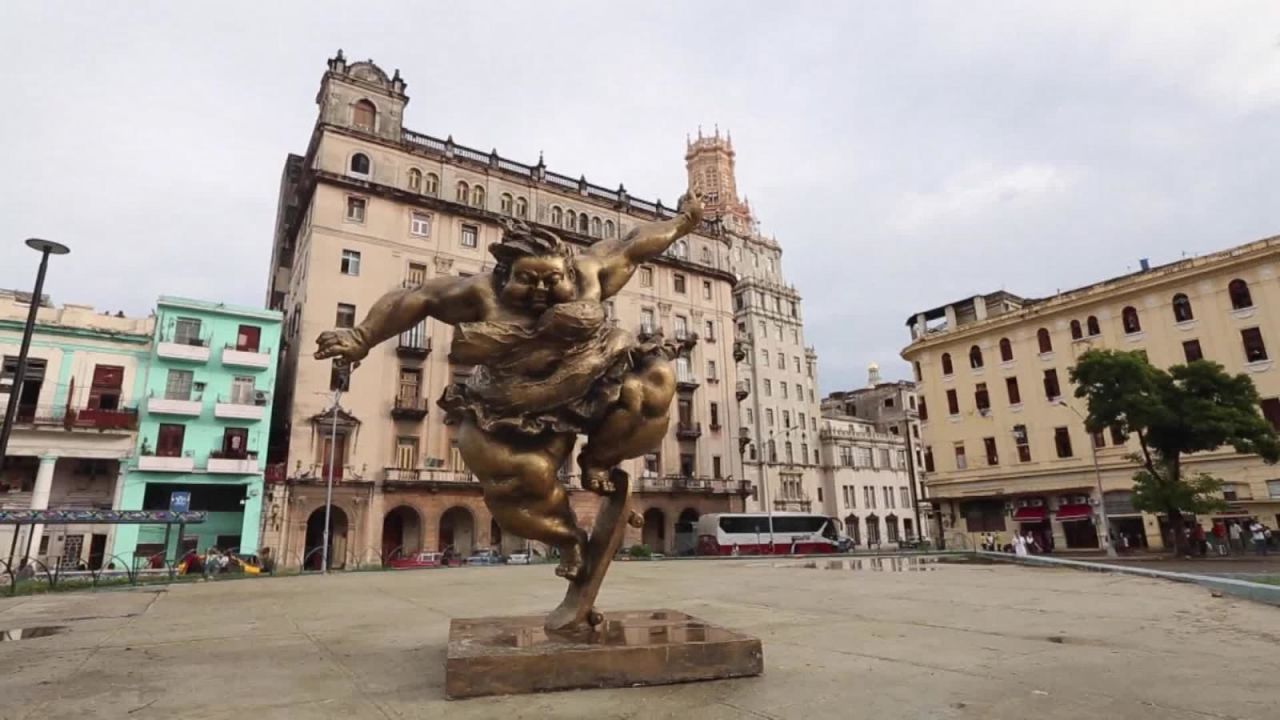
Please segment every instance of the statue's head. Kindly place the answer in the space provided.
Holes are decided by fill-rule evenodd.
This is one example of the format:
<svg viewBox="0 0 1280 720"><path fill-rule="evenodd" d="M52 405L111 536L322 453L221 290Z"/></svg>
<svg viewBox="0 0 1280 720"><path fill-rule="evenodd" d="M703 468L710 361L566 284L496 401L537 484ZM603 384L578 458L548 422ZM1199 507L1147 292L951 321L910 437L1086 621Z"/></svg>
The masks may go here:
<svg viewBox="0 0 1280 720"><path fill-rule="evenodd" d="M507 222L501 242L490 246L489 251L498 260L493 272L495 288L502 304L514 309L527 309L539 313L552 305L575 300L577 292L575 270L570 249L555 233L539 228L532 229L522 223Z"/></svg>

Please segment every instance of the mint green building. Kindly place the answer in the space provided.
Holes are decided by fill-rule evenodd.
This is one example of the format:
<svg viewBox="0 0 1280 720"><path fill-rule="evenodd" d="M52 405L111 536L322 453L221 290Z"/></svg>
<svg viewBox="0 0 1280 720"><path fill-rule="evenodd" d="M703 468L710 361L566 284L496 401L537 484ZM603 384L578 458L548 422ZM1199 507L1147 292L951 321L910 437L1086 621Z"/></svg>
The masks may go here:
<svg viewBox="0 0 1280 720"><path fill-rule="evenodd" d="M263 481L280 337L281 313L274 311L164 296L158 301L152 347L143 382L136 451L125 472L120 509L169 509L174 493L189 493L189 509L208 511L208 522L173 530L166 548L164 526L121 526L116 532L114 552L127 562L166 550L170 559L194 549L203 552L211 547L248 553L258 552Z"/></svg>

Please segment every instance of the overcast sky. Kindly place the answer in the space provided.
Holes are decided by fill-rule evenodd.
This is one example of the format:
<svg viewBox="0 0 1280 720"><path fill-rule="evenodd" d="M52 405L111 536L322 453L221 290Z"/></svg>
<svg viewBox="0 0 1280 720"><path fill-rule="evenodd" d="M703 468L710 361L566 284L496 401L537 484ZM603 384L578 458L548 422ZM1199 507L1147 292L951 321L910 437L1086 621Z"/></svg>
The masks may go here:
<svg viewBox="0 0 1280 720"><path fill-rule="evenodd" d="M0 47L4 47L0 237L0 287L30 289L37 257L20 242L36 235L66 242L74 252L54 262L46 289L56 300L145 315L161 293L258 305L263 302L279 176L286 153L303 153L316 115L314 100L325 61L341 46L350 60L370 58L408 81L407 127L530 162L543 150L549 169L672 204L684 189L684 135L717 124L732 131L738 158L738 186L784 249L783 273L802 292L808 339L818 348L823 391L862 385L871 360L895 378L909 372L897 354L909 338L903 322L914 312L995 288L1035 297L1136 269L1140 257L1159 263L1279 233L1280 2L1026 3L541 2L532 3L220 2L199 13L188 3L4 3L0 8Z"/></svg>

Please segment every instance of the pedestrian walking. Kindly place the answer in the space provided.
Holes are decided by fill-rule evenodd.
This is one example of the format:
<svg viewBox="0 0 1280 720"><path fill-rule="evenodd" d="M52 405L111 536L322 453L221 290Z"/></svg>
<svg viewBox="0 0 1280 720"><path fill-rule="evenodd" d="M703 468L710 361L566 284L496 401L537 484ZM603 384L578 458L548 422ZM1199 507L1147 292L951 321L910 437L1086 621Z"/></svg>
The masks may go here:
<svg viewBox="0 0 1280 720"><path fill-rule="evenodd" d="M1229 524L1228 535L1232 552L1243 552L1244 548L1242 542L1242 537L1243 533L1241 525L1238 521L1232 520Z"/></svg>
<svg viewBox="0 0 1280 720"><path fill-rule="evenodd" d="M1267 556L1267 531L1265 527L1256 520L1253 520L1250 528L1255 554L1262 556Z"/></svg>

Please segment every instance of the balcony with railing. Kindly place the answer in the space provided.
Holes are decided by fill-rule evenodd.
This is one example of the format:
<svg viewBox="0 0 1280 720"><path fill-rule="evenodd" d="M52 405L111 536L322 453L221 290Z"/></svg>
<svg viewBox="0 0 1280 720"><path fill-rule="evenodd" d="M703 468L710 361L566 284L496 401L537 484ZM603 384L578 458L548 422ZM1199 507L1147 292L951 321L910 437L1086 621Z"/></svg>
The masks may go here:
<svg viewBox="0 0 1280 720"><path fill-rule="evenodd" d="M702 436L702 426L700 422L694 422L678 422L676 429L677 438L681 440L695 440Z"/></svg>
<svg viewBox="0 0 1280 720"><path fill-rule="evenodd" d="M200 334L179 333L170 328L162 334L156 346L156 352L159 357L174 360L194 362L206 362L211 358L210 343L210 337L208 333Z"/></svg>
<svg viewBox="0 0 1280 720"><path fill-rule="evenodd" d="M256 474L260 471L257 453L252 451L234 450L229 450L219 444L210 451L206 466L206 472L214 474Z"/></svg>
<svg viewBox="0 0 1280 720"><path fill-rule="evenodd" d="M698 378L692 371L685 370L677 371L677 376L676 381L678 390L687 391L692 391L697 389L700 385Z"/></svg>
<svg viewBox="0 0 1280 720"><path fill-rule="evenodd" d="M248 392L234 392L229 395L220 395L215 403L214 412L215 417L221 419L252 420L262 420L265 416L265 410L269 400L268 394L264 391L255 390Z"/></svg>
<svg viewBox="0 0 1280 720"><path fill-rule="evenodd" d="M271 354L269 350L262 350L245 347L238 347L232 343L224 345L220 360L223 365L254 369L265 369L269 367L271 359Z"/></svg>
<svg viewBox="0 0 1280 720"><path fill-rule="evenodd" d="M173 415L195 417L201 414L203 403L202 393L192 392L184 394L174 393L167 393L163 395L157 395L154 391L148 394L147 403L147 411L156 414Z"/></svg>
<svg viewBox="0 0 1280 720"><path fill-rule="evenodd" d="M743 361L748 356L748 343L743 340L735 340L733 346L733 350L732 352L734 360L739 363Z"/></svg>
<svg viewBox="0 0 1280 720"><path fill-rule="evenodd" d="M428 401L424 398L416 396L395 396L391 410L391 415L394 419L420 421L428 414Z"/></svg>
<svg viewBox="0 0 1280 720"><path fill-rule="evenodd" d="M195 471L194 454L190 451L174 455L162 455L145 452L138 457L138 470L149 472L171 472L178 473Z"/></svg>
<svg viewBox="0 0 1280 720"><path fill-rule="evenodd" d="M420 332L406 332L400 334L396 349L397 355L403 358L424 360L430 353L432 349L431 338L424 338Z"/></svg>
<svg viewBox="0 0 1280 720"><path fill-rule="evenodd" d="M735 383L735 396L737 400L742 401L750 395L751 389L750 381L740 380Z"/></svg>
<svg viewBox="0 0 1280 720"><path fill-rule="evenodd" d="M778 498L773 501L774 510L788 512L809 512L813 504L812 500L808 498Z"/></svg>
<svg viewBox="0 0 1280 720"><path fill-rule="evenodd" d="M750 482L734 480L730 478L715 478L703 476L686 476L677 474L662 476L641 476L637 480L634 488L636 492L651 492L719 495L745 495L750 493Z"/></svg>
<svg viewBox="0 0 1280 720"><path fill-rule="evenodd" d="M101 432L130 432L137 429L138 413L134 408L103 409L99 408L70 408L63 406L27 405L19 404L14 419L15 425L30 425L35 429L82 430L95 430ZM0 426L4 419L0 416Z"/></svg>
<svg viewBox="0 0 1280 720"><path fill-rule="evenodd" d="M390 467L384 469L383 482L385 488L390 489L404 488L409 489L418 487L433 491L445 489L458 489L479 488L478 479L469 472L442 468L406 468Z"/></svg>

